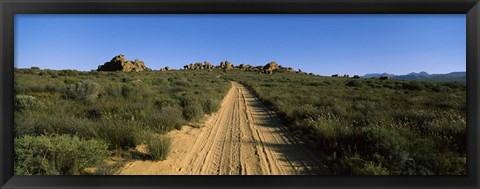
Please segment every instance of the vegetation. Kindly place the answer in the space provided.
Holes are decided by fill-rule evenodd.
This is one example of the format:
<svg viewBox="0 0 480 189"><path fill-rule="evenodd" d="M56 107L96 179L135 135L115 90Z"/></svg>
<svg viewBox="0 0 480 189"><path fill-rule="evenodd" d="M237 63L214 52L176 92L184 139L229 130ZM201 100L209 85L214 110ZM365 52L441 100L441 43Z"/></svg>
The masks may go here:
<svg viewBox="0 0 480 189"><path fill-rule="evenodd" d="M141 144L146 144L148 155L155 160L166 160L170 147L170 140L164 134L185 124L199 122L205 114L210 114L218 110L221 100L230 87L229 80L235 80L249 87L259 99L276 111L295 138L312 148L330 169L332 174L349 175L466 175L466 86L464 82L447 82L386 80L340 77L325 77L302 73L272 72L261 74L252 71L211 69L132 72L80 72L72 70L44 70L33 69L15 69L15 137L15 174L81 174L83 167L98 165L99 174L109 174L114 172L99 163L100 159L109 156L123 154ZM72 164L71 158L81 160Z"/></svg>
<svg viewBox="0 0 480 189"><path fill-rule="evenodd" d="M466 174L466 84L451 82L447 83L426 81L410 81L325 77L302 74L277 73L268 75L239 71L229 73L230 79L238 81L246 85L264 102L277 112L296 138L304 142L322 156L334 175L457 175Z"/></svg>
<svg viewBox="0 0 480 189"><path fill-rule="evenodd" d="M35 136L30 136L27 135L16 138L15 142L15 174L22 175L76 175L81 174L84 168L95 165L111 154L107 149L107 146L104 142L95 140L84 140L76 136L62 135L53 135L49 136L45 135Z"/></svg>
<svg viewBox="0 0 480 189"><path fill-rule="evenodd" d="M162 136L158 137L152 136L147 142L146 146L147 148L147 153L150 155L153 160L165 160L170 150L171 138L165 137L167 136Z"/></svg>
<svg viewBox="0 0 480 189"><path fill-rule="evenodd" d="M221 70L210 72L205 70L185 71L153 71L125 73L121 72L82 72L71 70L41 70L37 68L32 69L15 69L15 105L14 120L15 126L14 130L16 138L15 145L15 174L38 174L42 175L63 174L83 174L81 170L89 166L97 166L100 174L113 172L97 160L105 158L104 154L129 158L127 154L139 144L147 143L149 154L153 159L160 160L165 159L168 153L170 143L168 139L161 138L157 141L149 140L152 133L163 134L174 129L181 129L182 125L201 121L203 115L215 112L219 107L220 102L230 87L230 82L221 76ZM74 159L81 162L70 162ZM88 150L97 152L91 154Z"/></svg>

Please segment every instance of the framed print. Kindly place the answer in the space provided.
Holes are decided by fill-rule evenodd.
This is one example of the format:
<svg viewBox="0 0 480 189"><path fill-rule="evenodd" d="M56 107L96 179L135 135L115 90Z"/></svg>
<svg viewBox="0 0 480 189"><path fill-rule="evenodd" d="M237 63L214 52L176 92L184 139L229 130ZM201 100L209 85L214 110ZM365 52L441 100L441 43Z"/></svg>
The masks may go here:
<svg viewBox="0 0 480 189"><path fill-rule="evenodd" d="M433 187L478 188L478 101L479 25L480 9L477 1L378 1L358 0L336 1L204 1L70 1L64 0L42 1L17 1L1 0L1 121L1 169L2 188L44 187L49 188L102 187L139 188L256 187L317 188L346 187L428 188Z"/></svg>

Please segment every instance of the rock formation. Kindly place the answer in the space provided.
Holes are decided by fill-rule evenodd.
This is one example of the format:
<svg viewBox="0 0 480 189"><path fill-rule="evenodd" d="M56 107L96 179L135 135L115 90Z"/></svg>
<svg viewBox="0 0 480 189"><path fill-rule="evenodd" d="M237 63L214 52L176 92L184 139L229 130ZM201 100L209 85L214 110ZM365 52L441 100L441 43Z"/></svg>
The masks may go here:
<svg viewBox="0 0 480 189"><path fill-rule="evenodd" d="M246 64L239 64L241 65L234 67L237 69L248 71L253 71L253 66Z"/></svg>
<svg viewBox="0 0 480 189"><path fill-rule="evenodd" d="M169 67L167 66L165 67L160 69L160 71L168 71L169 69Z"/></svg>
<svg viewBox="0 0 480 189"><path fill-rule="evenodd" d="M211 62L205 61L204 62L204 66L203 64L204 69L210 69L210 70L214 68L214 66L209 63Z"/></svg>
<svg viewBox="0 0 480 189"><path fill-rule="evenodd" d="M234 69L234 65L232 64L227 60L228 61L223 62L223 60L220 64L220 68L226 70L230 70Z"/></svg>
<svg viewBox="0 0 480 189"><path fill-rule="evenodd" d="M183 66L184 70L192 70L207 69L211 71L214 69L232 70L234 69L257 72L260 74L271 74L274 72L295 73L294 69L290 67L283 67L274 61L270 62L264 66L255 66L255 67L248 64L241 64L237 66L235 66L227 60L228 61L222 61L219 65L215 66L211 64L207 61L202 62L204 63L197 62L192 64L185 65Z"/></svg>
<svg viewBox="0 0 480 189"><path fill-rule="evenodd" d="M295 72L293 68L289 67L282 67L280 64L277 70L279 72L294 73Z"/></svg>
<svg viewBox="0 0 480 189"><path fill-rule="evenodd" d="M271 62L265 65L263 68L266 73L271 73L279 68L279 65L274 61L272 62Z"/></svg>
<svg viewBox="0 0 480 189"><path fill-rule="evenodd" d="M151 70L150 68L146 67L143 61L136 59L132 62L133 61L126 61L125 56L121 54L119 55L114 57L111 61L107 62L103 65L98 66L97 72L98 71L117 71L130 72L134 71L136 72L143 71L147 71Z"/></svg>
<svg viewBox="0 0 480 189"><path fill-rule="evenodd" d="M209 63L211 62L205 61L204 61L203 65L201 62L197 62L193 64L189 64L182 67L186 70L193 70L208 69L212 69L215 67Z"/></svg>

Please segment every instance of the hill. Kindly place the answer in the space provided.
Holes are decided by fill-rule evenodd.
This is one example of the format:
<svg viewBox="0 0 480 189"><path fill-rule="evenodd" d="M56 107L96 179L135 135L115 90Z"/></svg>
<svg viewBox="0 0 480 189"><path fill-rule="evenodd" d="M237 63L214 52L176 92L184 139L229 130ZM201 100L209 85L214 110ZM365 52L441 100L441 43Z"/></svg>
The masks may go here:
<svg viewBox="0 0 480 189"><path fill-rule="evenodd" d="M397 80L417 80L434 81L438 81L459 82L465 82L466 80L466 72L453 72L445 74L430 74L426 72L423 71L418 73L413 72L406 75L397 75L385 73L382 74L378 73L367 74L361 77L366 78L368 78L384 76L388 76L392 79Z"/></svg>

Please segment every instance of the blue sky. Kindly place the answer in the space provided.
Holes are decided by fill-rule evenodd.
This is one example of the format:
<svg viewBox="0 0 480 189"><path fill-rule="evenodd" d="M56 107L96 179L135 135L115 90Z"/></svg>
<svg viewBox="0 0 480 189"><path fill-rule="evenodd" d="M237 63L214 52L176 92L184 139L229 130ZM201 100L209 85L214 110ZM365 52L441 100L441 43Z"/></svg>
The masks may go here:
<svg viewBox="0 0 480 189"><path fill-rule="evenodd" d="M455 71L466 71L466 18L464 14L437 15L23 15L15 15L15 65L19 68L27 68L37 66L43 69L72 69L90 71L119 54L124 54L128 60L139 59L144 60L146 65L154 70L162 67L179 68L189 63L208 61L216 65L225 59L235 64L263 65L271 61L276 61L281 65L322 75L341 74L355 74L380 73L407 74L411 72L447 73Z"/></svg>

